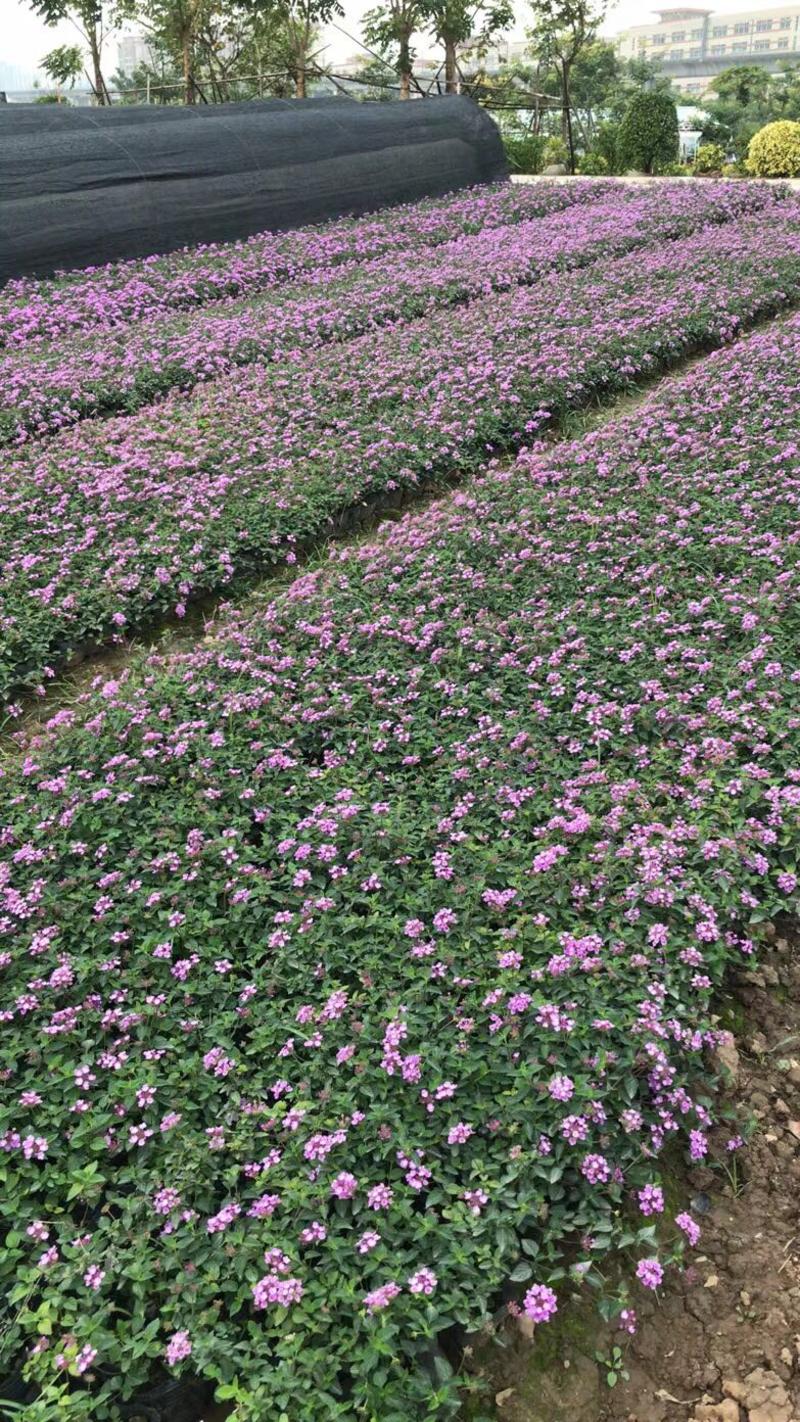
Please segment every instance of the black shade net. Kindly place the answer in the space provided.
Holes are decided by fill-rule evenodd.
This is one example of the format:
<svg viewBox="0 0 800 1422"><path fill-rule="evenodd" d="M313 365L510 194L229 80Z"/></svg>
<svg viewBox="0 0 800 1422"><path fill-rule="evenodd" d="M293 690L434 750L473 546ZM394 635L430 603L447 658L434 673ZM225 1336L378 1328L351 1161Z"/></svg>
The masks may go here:
<svg viewBox="0 0 800 1422"><path fill-rule="evenodd" d="M217 106L76 108L50 105L0 106L0 282L22 275L49 276L55 272L170 251L186 245L237 240L263 230L283 230L351 213L356 214L507 177L507 169L498 130L490 117L466 97L450 96L407 102L361 103L346 99L269 100Z"/></svg>

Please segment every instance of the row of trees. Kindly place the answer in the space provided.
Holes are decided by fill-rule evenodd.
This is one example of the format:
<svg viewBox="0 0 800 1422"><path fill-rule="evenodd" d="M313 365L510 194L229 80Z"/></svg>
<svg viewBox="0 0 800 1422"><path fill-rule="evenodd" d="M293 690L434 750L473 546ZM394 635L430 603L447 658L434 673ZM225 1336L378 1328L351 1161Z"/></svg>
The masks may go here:
<svg viewBox="0 0 800 1422"><path fill-rule="evenodd" d="M115 88L146 88L159 99L179 89L184 102L219 101L239 93L243 81L265 94L306 96L308 75L320 71L320 28L343 15L341 0L28 0L35 12L51 27L66 19L76 28L76 43L59 45L46 56L42 65L53 83L68 88L85 75L99 104L111 102L111 91L105 77L104 48L111 32L132 24L147 37L150 59L127 81L115 75ZM418 85L414 75L415 47L419 35L426 34L444 50L443 87L450 92L460 87L459 52L468 45L472 58L479 57L515 22L511 0L380 0L364 17L363 38L370 56L367 77L397 84L401 98L408 98ZM594 42L606 0L534 0L530 41L536 77L553 83L560 99L565 141L570 121L571 75L582 53Z"/></svg>
<svg viewBox="0 0 800 1422"><path fill-rule="evenodd" d="M43 58L42 67L55 84L68 88L85 76L99 105L112 102L104 67L104 52L109 35L132 23L146 36L150 58L130 76L115 75L115 88L130 92L146 87L157 101L180 96L185 103L220 102L238 96L242 80L250 81L253 90L282 97L291 92L305 98L307 75L314 60L319 27L343 12L339 0L29 0L33 9L49 27L69 20L76 32L76 43L58 46Z"/></svg>
<svg viewBox="0 0 800 1422"><path fill-rule="evenodd" d="M704 119L702 133L702 143L718 145L739 164L743 163L751 138L767 124L783 120L800 120L800 67L787 65L779 75L770 75L757 66L738 66L725 71L713 83L714 98L703 100Z"/></svg>

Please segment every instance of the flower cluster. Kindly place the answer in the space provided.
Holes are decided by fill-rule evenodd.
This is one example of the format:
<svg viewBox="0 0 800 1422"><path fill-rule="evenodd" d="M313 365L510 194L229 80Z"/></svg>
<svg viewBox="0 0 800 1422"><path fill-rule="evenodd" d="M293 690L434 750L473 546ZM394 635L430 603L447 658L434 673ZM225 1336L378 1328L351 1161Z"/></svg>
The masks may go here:
<svg viewBox="0 0 800 1422"><path fill-rule="evenodd" d="M472 233L581 204L608 189L608 185L599 181L571 188L551 184L520 190L507 185L476 188L417 203L382 210L362 218L348 218L280 234L260 233L245 241L227 244L206 244L165 255L120 262L51 279L22 278L10 281L0 295L0 346L42 343L71 332L111 328L137 321L150 312L192 308L231 296L252 294L293 281L302 273L363 262L402 248L425 249L451 240L458 232Z"/></svg>
<svg viewBox="0 0 800 1422"><path fill-rule="evenodd" d="M0 363L0 442L12 444L101 413L132 410L175 388L186 389L250 364L353 337L370 328L426 315L436 308L453 306L519 285L531 284L555 268L561 272L745 216L768 206L780 213L795 205L777 189L763 185L675 184L664 187L598 191L579 205L530 216L530 188L514 188L516 211L502 189L496 205L507 221L487 223L479 233L463 233L463 215L453 213L453 239L432 247L392 248L378 258L347 263L339 275L326 264L263 296L214 301L189 316L158 311L133 323L109 329L101 327L47 344L23 345ZM358 249L356 225L352 240Z"/></svg>
<svg viewBox="0 0 800 1422"><path fill-rule="evenodd" d="M0 699L19 686L37 686L76 651L100 639L130 633L167 614L184 615L190 599L222 591L298 554L331 529L361 516L362 507L478 468L491 449L514 448L571 409L672 363L688 351L730 340L745 323L793 302L800 279L800 208L786 198L765 215L739 218L574 271L547 275L534 285L473 300L458 313L436 309L425 319L251 367L123 419L95 420L8 453L0 480L0 537L3 547L3 587L0 602ZM556 843L538 850L534 870L544 880L566 848ZM194 966L190 955L173 964L172 974L188 982ZM300 887L310 869L299 862L294 871ZM381 879L360 878L378 895Z"/></svg>
<svg viewBox="0 0 800 1422"><path fill-rule="evenodd" d="M10 1229L0 1267L6 1310L4 1359L46 1382L65 1360L103 1391L97 1414L147 1382L155 1360L245 1389L253 1418L283 1409L305 1422L342 1413L422 1415L436 1382L400 1367L438 1327L476 1327L510 1276L527 1280L523 1307L538 1326L552 1317L567 1261L575 1286L639 1208L637 1280L654 1291L664 1278L647 1217L664 1212L653 1161L673 1141L699 1160L711 1147L704 1055L718 1040L711 997L730 963L753 954L758 920L795 905L800 779L799 453L800 317L709 357L635 412L562 447L532 447L352 548L336 548L255 613L228 612L199 647L102 679L3 764L0 895L3 1030L0 1123ZM639 255L641 348L622 315L603 358L621 372L667 345L733 330L734 314L780 298L763 274L791 242L777 220L768 239L755 220L718 229L714 275L671 253L693 284L663 300L665 257ZM743 305L703 305L733 290L736 252ZM444 361L439 408L457 414L446 393L457 377ZM472 366L466 383L488 402L487 373ZM692 1244L698 1227L682 1213L677 1227ZM54 1344L38 1348L45 1311Z"/></svg>

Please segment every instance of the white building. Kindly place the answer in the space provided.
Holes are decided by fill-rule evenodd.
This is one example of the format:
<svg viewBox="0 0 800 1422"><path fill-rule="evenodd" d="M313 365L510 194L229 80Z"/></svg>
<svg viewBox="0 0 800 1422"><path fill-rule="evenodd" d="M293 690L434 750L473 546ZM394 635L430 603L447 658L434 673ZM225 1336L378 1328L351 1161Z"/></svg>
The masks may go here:
<svg viewBox="0 0 800 1422"><path fill-rule="evenodd" d="M144 36L135 34L123 36L118 43L117 50L118 54L117 65L119 72L129 77L141 66L152 62L152 57L150 44Z"/></svg>
<svg viewBox="0 0 800 1422"><path fill-rule="evenodd" d="M635 57L658 61L660 71L683 91L702 94L717 74L734 65L758 65L776 73L783 63L800 63L800 0L793 4L731 13L691 7L672 8L653 11L658 18L644 24L633 26L617 37L620 55L626 59Z"/></svg>

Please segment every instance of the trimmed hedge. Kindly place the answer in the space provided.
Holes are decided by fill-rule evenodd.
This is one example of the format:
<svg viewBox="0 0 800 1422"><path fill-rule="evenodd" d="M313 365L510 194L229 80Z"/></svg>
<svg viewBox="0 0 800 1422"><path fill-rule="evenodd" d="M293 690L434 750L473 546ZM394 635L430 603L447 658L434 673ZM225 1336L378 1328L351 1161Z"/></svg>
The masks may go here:
<svg viewBox="0 0 800 1422"><path fill-rule="evenodd" d="M766 125L751 139L745 164L747 171L759 177L800 177L800 121L781 120Z"/></svg>

